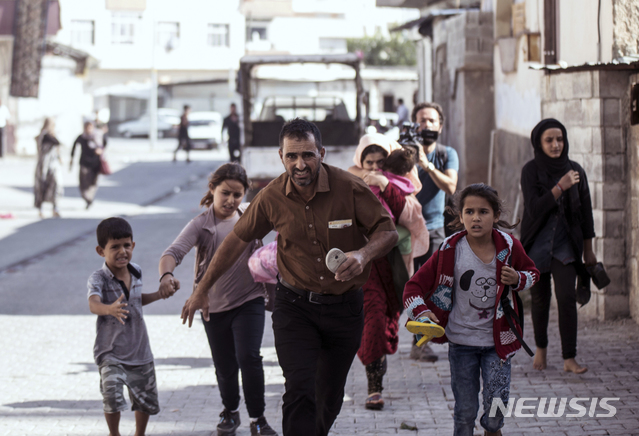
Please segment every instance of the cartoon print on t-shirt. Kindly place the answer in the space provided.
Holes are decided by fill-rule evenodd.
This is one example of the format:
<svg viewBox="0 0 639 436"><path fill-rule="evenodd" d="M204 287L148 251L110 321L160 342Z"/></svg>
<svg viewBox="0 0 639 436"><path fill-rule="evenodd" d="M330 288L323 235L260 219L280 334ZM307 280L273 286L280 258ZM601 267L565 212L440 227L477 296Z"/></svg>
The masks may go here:
<svg viewBox="0 0 639 436"><path fill-rule="evenodd" d="M470 291L469 304L470 306L478 311L479 319L488 319L489 316L493 308L492 304L486 304L489 297L494 297L497 292L497 284L496 279L491 277L487 278L483 277L478 277L472 284L472 280L475 273L475 270L468 270L461 276L459 284L460 288L464 291Z"/></svg>

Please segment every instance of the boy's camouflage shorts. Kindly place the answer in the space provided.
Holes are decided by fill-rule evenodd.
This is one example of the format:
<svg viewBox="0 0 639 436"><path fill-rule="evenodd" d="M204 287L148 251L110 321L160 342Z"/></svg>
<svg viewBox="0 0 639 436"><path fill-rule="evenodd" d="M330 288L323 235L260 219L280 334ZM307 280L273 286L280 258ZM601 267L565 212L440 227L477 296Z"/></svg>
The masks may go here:
<svg viewBox="0 0 639 436"><path fill-rule="evenodd" d="M133 411L140 411L150 415L155 415L160 411L154 366L153 362L143 365L132 366L108 361L102 363L99 368L100 376L100 390L103 396L104 413L117 413L127 409L127 404L123 394L123 385L127 386Z"/></svg>

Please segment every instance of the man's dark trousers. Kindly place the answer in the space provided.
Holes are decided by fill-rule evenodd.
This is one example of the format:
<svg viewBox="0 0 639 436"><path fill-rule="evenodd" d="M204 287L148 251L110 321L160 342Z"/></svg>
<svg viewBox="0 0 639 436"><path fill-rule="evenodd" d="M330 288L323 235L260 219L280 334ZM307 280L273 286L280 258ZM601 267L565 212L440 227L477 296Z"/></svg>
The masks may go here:
<svg viewBox="0 0 639 436"><path fill-rule="evenodd" d="M285 392L283 398L283 421L282 426L284 436L323 436L327 435L342 406L346 379L352 363L360 344L364 320L363 311L363 293L361 289L350 291L345 294L343 302L332 304L317 304L277 283L274 311L272 317L277 355L285 380Z"/></svg>

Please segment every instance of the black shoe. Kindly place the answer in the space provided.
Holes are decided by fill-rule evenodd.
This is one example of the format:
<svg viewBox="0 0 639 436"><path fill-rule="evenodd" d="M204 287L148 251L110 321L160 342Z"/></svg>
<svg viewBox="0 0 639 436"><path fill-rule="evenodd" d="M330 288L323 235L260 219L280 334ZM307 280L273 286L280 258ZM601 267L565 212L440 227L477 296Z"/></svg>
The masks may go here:
<svg viewBox="0 0 639 436"><path fill-rule="evenodd" d="M231 412L226 409L224 409L219 416L220 416L220 420L217 426L217 432L218 436L235 436L235 431L240 425L240 415L239 411L235 412Z"/></svg>
<svg viewBox="0 0 639 436"><path fill-rule="evenodd" d="M255 421L250 423L251 436L268 435L277 436L277 432L272 429L267 422L264 416L262 416Z"/></svg>

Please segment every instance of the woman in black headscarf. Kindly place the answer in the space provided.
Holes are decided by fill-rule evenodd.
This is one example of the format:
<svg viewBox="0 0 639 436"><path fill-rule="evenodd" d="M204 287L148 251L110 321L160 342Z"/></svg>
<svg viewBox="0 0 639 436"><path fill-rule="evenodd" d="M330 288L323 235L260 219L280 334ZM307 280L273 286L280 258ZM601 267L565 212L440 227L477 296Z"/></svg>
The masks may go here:
<svg viewBox="0 0 639 436"><path fill-rule="evenodd" d="M546 369L546 356L548 341L547 331L551 296L551 275L555 285L564 370L580 374L588 370L576 362L577 315L575 283L578 275L582 285L588 287L590 279L583 265L594 265L597 261L592 248L592 240L595 236L591 200L586 174L581 166L568 158L569 145L565 126L555 119L544 119L532 130L531 137L535 157L522 168L521 184L524 201L524 212L521 228L521 241L529 256L535 263L541 274L539 282L531 288L532 306L532 316L536 346L536 351L533 365L536 370Z"/></svg>

